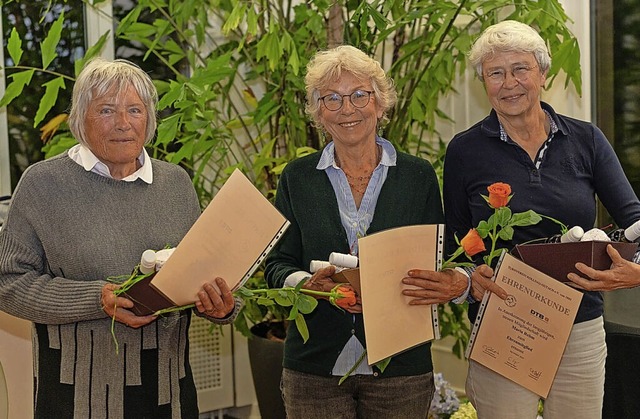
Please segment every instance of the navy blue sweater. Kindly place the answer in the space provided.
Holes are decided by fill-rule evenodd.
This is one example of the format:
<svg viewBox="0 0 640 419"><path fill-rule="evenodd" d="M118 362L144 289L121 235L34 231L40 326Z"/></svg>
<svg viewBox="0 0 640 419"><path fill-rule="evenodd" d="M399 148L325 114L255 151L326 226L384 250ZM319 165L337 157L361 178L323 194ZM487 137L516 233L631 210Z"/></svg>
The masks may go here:
<svg viewBox="0 0 640 419"><path fill-rule="evenodd" d="M454 232L460 239L481 220L486 220L494 212L480 195L488 195L487 187L494 182L503 182L511 185L513 197L508 205L513 212L522 212L530 209L560 221L570 227L578 225L586 231L594 227L596 219L596 195L620 227L627 227L640 218L640 204L624 173L616 155L603 133L593 124L556 114L548 104L541 102L542 106L552 117L559 129L550 142L538 170L525 150L512 141L502 141L499 136L499 121L494 110L483 120L453 138L448 146L445 158L443 195L447 229L447 255L457 247L453 239ZM510 248L517 244L554 235L560 232L558 225L547 219L534 226L515 228L513 240L500 246ZM585 292L575 323L597 318L603 313L602 293L597 292ZM475 319L478 304L472 304L469 311L471 321Z"/></svg>

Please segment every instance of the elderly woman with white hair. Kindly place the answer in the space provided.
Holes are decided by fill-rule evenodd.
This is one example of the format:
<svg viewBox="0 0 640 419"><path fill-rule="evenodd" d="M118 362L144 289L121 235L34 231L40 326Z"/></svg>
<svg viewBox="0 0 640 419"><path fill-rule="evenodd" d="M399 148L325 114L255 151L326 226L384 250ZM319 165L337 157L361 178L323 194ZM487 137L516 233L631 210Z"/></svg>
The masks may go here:
<svg viewBox="0 0 640 419"><path fill-rule="evenodd" d="M509 183L514 193L508 205L514 213L532 210L560 221L566 225L592 229L596 220L596 195L620 226L627 227L640 217L640 205L609 142L598 128L592 124L557 114L550 105L541 101L541 94L552 61L545 42L529 25L513 21L504 21L487 28L475 42L469 54L471 64L483 82L492 110L488 116L467 130L456 135L448 145L445 158L443 194L449 247L455 249L454 235L462 235L494 212L481 197L493 182ZM606 350L603 322L603 299L600 292L585 292L556 376L544 406L544 419L601 418ZM537 395L470 359L466 389L467 395L477 410L479 418L502 419L536 418L539 399ZM551 236L559 232L557 224L544 218L538 225L514 229L513 240L500 242L500 247L512 248L516 244ZM474 320L488 280L475 277L471 288L470 321Z"/></svg>
<svg viewBox="0 0 640 419"><path fill-rule="evenodd" d="M0 310L34 322L34 418L198 418L197 395L189 362L188 337L191 309L166 316L137 316L132 312L133 302L114 293L118 286L107 279L130 273L146 249L160 249L178 244L200 214L199 202L188 174L178 166L150 158L143 147L155 134L157 92L150 77L137 66L125 60L109 61L97 58L89 62L79 75L74 86L69 122L71 132L80 143L61 155L33 165L25 171L15 191L5 224L0 234ZM213 277L198 293L196 313L218 324L233 321L239 305L222 279ZM119 352L113 342L112 328L119 344Z"/></svg>
<svg viewBox="0 0 640 419"><path fill-rule="evenodd" d="M381 230L408 225L442 223L443 217L438 181L433 168L426 160L397 151L389 141L377 134L396 101L395 87L377 61L352 46L341 46L316 54L309 63L305 80L307 95L307 112L329 142L322 151L291 161L285 168L279 181L275 205L292 224L272 253L267 257L265 275L271 287L294 286L306 278L302 287L329 292L336 284L331 277L336 268L331 266L310 273L311 260L327 260L332 252L358 255L358 238ZM344 311L334 307L327 300L320 300L314 312L306 316L310 336L306 344L295 326L289 327L285 344L282 389L288 419L341 418L426 418L434 390L430 344L423 344L393 357L384 372L366 362L358 363L366 348L361 305L357 304ZM410 278L422 289L409 292L414 303L438 303L448 301L461 293L468 284L464 274L451 270L446 272L421 273L429 278ZM349 376L340 386L338 381L348 372Z"/></svg>

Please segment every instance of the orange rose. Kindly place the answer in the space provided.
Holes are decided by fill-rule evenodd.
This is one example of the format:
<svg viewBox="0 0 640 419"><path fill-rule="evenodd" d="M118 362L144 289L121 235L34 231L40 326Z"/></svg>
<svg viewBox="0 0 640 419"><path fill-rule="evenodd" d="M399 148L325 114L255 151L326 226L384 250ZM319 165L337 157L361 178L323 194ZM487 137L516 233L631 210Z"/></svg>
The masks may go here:
<svg viewBox="0 0 640 419"><path fill-rule="evenodd" d="M470 229L466 236L461 240L460 244L464 250L466 254L470 257L476 254L486 250L484 243L482 239L478 233L476 229Z"/></svg>
<svg viewBox="0 0 640 419"><path fill-rule="evenodd" d="M511 188L509 184L497 182L488 187L489 197L489 205L494 208L498 208L505 207L509 201L509 197L511 193Z"/></svg>
<svg viewBox="0 0 640 419"><path fill-rule="evenodd" d="M350 288L343 286L338 286L336 290L339 296L335 300L335 304L341 308L346 309L353 306L357 303L356 294L354 290Z"/></svg>

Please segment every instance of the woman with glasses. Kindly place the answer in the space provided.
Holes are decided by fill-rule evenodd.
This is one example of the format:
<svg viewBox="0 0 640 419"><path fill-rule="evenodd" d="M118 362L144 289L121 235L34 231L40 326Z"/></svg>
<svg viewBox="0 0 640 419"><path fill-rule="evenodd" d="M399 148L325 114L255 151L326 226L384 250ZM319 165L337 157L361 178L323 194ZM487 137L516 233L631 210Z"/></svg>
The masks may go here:
<svg viewBox="0 0 640 419"><path fill-rule="evenodd" d="M333 265L311 273L311 260L327 260L332 252L358 255L358 238L381 230L407 225L440 223L444 220L437 178L431 165L422 159L396 151L392 144L377 133L397 98L393 82L388 78L378 62L352 46L342 46L318 53L309 63L305 80L307 92L307 112L328 141L323 150L291 162L285 167L279 182L275 204L292 224L266 262L265 275L271 287L294 286L304 279L303 288L330 291L336 284L331 277L335 271ZM359 303L344 311L332 306L328 301L321 300L312 314L305 316L309 330L309 339L305 344L296 327L289 327L285 347L282 389L288 419L343 418L426 418L434 388L429 344L421 345L394 357L383 373L364 359L342 384L337 383L360 359L366 347L361 309ZM417 302L438 303L447 301L463 292L467 284L466 276L456 271L434 273L427 279L416 279L424 288L411 294Z"/></svg>
<svg viewBox="0 0 640 419"><path fill-rule="evenodd" d="M486 118L454 137L448 146L445 159L443 193L449 251L455 248L454 235L462 236L481 220L486 220L493 212L483 199L489 185L495 182L507 182L514 192L509 205L513 213L531 210L556 219L569 226L581 226L585 231L593 228L596 218L596 195L620 226L627 227L640 217L640 205L611 146L601 131L592 124L557 114L550 105L541 101L540 97L551 63L551 59L545 42L536 31L527 25L513 21L504 21L486 29L471 48L469 59L485 88L492 110ZM544 403L544 419L601 418L605 359L607 353L603 323L603 300L600 292L584 292L570 337L549 394ZM536 418L539 399L537 395L470 359L466 388L468 396L477 410L479 418L504 419ZM546 218L534 226L515 229L512 240L501 243L501 247L510 248L517 244L558 234L558 225ZM474 277L471 289L470 320L474 321L487 281Z"/></svg>

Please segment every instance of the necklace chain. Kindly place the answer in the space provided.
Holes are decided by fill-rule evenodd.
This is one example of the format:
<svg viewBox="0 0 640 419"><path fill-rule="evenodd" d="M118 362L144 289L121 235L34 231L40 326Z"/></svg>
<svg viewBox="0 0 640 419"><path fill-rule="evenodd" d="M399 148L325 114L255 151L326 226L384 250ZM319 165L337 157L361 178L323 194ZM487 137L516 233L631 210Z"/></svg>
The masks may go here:
<svg viewBox="0 0 640 419"><path fill-rule="evenodd" d="M360 176L354 176L350 174L343 168L342 169L346 176L347 180L352 192L356 192L361 195L364 195L368 186L368 184L373 174L375 167L367 174ZM379 163L381 159L381 148L378 144L376 147L376 168ZM340 161L336 153L335 158L338 167L341 167Z"/></svg>

